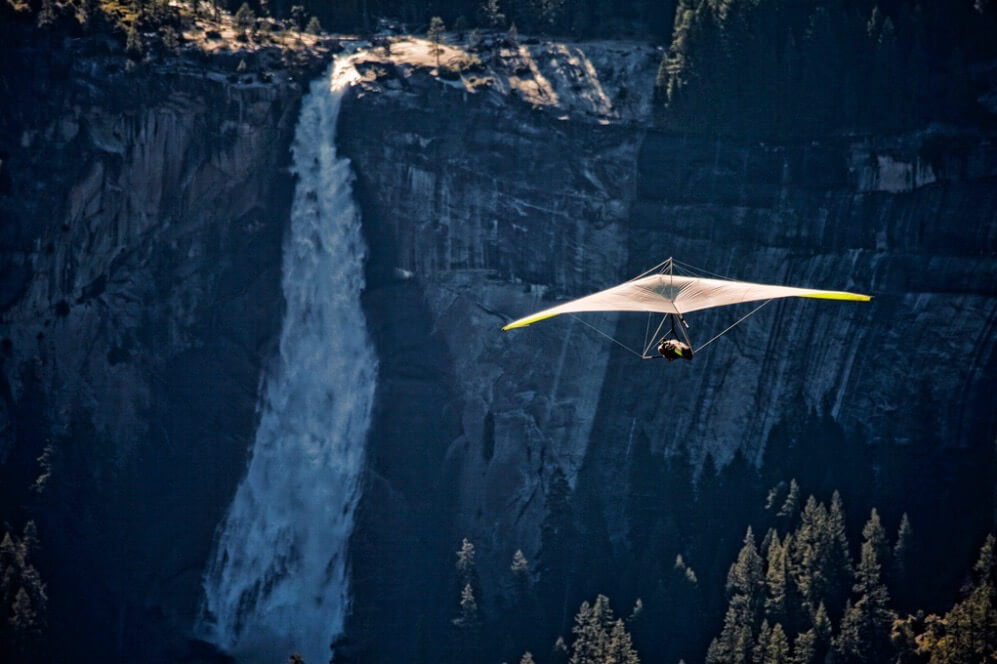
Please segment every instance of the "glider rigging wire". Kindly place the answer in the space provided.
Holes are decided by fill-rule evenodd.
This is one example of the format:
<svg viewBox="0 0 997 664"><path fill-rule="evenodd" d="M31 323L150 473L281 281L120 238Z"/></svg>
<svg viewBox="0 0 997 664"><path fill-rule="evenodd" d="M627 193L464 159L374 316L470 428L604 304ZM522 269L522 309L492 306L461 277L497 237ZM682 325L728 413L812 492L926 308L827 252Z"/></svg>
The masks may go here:
<svg viewBox="0 0 997 664"><path fill-rule="evenodd" d="M677 344L685 346L687 359L704 349L757 312L773 299L796 297L845 301L870 301L872 296L844 291L832 291L738 281L669 258L631 279L616 286L551 307L508 323L501 329L508 330L522 327L566 313L642 359L655 359L665 354L659 345L658 354L651 352L656 344ZM686 330L685 314L711 308L739 304L745 302L762 302L756 307L694 350ZM583 312L648 312L642 353L637 351L576 315ZM662 315L661 320L651 333L651 316ZM668 321L671 328L659 338Z"/></svg>

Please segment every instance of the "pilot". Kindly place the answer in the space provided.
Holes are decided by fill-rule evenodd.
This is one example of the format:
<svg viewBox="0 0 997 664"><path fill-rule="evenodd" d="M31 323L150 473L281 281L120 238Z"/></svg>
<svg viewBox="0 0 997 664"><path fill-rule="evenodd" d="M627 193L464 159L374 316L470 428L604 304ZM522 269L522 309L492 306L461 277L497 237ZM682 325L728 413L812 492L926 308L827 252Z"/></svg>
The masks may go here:
<svg viewBox="0 0 997 664"><path fill-rule="evenodd" d="M670 362L679 358L691 361L693 357L693 350L689 345L677 339L671 338L662 338L658 345L658 351L661 356Z"/></svg>

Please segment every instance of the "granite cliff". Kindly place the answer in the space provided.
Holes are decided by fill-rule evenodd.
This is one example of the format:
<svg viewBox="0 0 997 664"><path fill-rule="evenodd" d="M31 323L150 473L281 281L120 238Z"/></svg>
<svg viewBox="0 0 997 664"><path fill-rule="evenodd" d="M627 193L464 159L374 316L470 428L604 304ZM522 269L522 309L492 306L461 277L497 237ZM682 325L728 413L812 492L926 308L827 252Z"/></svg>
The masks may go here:
<svg viewBox="0 0 997 664"><path fill-rule="evenodd" d="M728 461L739 449L756 463L801 413L820 412L869 446L987 448L997 432L993 410L997 151L990 136L943 126L898 136L834 136L786 145L658 132L652 123L650 98L659 51L630 43L507 43L489 38L477 51L448 47L435 74L420 40L402 40L370 50L358 65L362 78L342 104L337 148L352 161L369 254L364 305L380 366L352 556L354 599L342 651L370 651L378 662L435 652L424 640L449 624L453 553L464 536L476 543L486 604L496 604L514 550L542 563L541 532L555 478L563 474L579 499L594 500L615 546L626 538L625 478L635 440L657 453ZM256 426L260 382L272 357L283 310L279 270L294 181L285 169L302 87L289 76L233 75L237 61L186 57L125 75L109 57L43 56L44 47L21 44L3 64L4 81L25 93L9 100L0 129L0 338L0 460L3 502L40 521L54 627L78 650L169 662L185 654L214 531L235 491ZM506 334L498 329L512 318L635 275L669 256L731 277L873 293L871 305L799 302L773 304L687 365L642 362L570 317ZM690 316L696 341L703 342L734 320L728 311ZM591 322L619 339L641 339L645 322L605 316Z"/></svg>
<svg viewBox="0 0 997 664"><path fill-rule="evenodd" d="M2 75L7 94L0 129L0 216L0 335L3 339L0 415L3 502L14 528L27 517L38 521L52 632L61 635L53 658L84 652L94 658L176 661L181 655L197 608L202 573L216 527L240 477L256 423L258 389L265 364L272 355L284 305L280 289L281 249L294 184L286 166L303 85L284 69L260 76L265 54L203 54L193 47L180 56L149 60L128 74L116 42L41 36L13 23L5 27ZM249 72L234 74L240 59L249 60ZM313 66L328 58L328 53L312 53Z"/></svg>
<svg viewBox="0 0 997 664"><path fill-rule="evenodd" d="M552 477L557 471L604 513L610 541L619 547L627 535L624 494L631 447L641 437L656 454L688 453L698 463L707 453L723 464L738 451L760 463L768 440L809 412L832 418L851 438L902 452L918 440L954 449L989 446L996 432L992 408L997 228L993 185L997 155L990 137L942 126L896 137L825 136L806 143L772 144L655 131L647 98L658 58L653 49L613 43L505 45L485 44L468 66L466 54L446 53L455 71L439 79L407 60L410 50L394 45L391 59L374 52L363 66L365 80L343 107L340 148L352 159L369 242L368 314L383 363L369 452L370 462L355 543L357 586L355 635L365 642L384 628L415 641L418 628L404 614L415 605L443 623L453 610L437 601L461 536L476 543L484 588L499 589L516 548L544 564L539 539ZM642 361L569 317L506 333L498 330L508 320L637 274L670 256L734 278L873 293L871 305L789 301L772 305L685 366ZM688 317L700 344L747 311L717 311ZM645 321L594 317L600 329L636 345L642 340ZM442 541L417 536L430 531L449 533ZM443 572L435 582L425 572Z"/></svg>

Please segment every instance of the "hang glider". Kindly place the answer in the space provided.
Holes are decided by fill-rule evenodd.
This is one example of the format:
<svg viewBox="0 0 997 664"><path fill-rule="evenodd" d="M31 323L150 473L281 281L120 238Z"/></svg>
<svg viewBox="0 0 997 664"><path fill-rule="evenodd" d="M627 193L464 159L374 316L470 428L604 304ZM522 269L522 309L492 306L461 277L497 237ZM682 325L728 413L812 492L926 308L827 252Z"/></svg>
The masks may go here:
<svg viewBox="0 0 997 664"><path fill-rule="evenodd" d="M670 258L654 268L631 280L605 290L546 309L508 323L501 329L508 330L524 327L559 315L586 312L641 312L664 315L649 346L645 337L644 353L638 354L646 360L661 355L649 355L649 351L668 318L672 321L671 336L675 337L675 321L680 321L679 330L685 337L684 314L709 308L763 301L760 306L696 350L697 352L742 321L773 299L796 297L845 301L870 301L872 296L857 293L754 283L674 272L678 264L691 269ZM692 351L690 347L686 359L691 358Z"/></svg>

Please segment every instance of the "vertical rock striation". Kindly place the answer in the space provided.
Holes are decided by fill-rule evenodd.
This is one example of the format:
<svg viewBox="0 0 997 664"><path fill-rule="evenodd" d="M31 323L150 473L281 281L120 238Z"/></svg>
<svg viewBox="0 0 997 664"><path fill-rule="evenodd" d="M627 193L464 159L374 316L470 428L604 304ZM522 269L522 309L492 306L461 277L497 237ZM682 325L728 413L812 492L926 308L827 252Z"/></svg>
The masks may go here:
<svg viewBox="0 0 997 664"><path fill-rule="evenodd" d="M212 536L242 472L255 425L257 392L264 360L273 354L283 307L280 285L280 249L291 199L288 153L301 90L284 72L265 83L250 75L235 78L201 61L181 58L149 65L134 75L122 74L118 57L75 52L31 39L6 51L1 71L6 85L21 92L5 100L0 129L0 336L3 340L0 400L0 482L5 510L21 504L39 523L52 629L69 652L114 660L177 661L193 619ZM36 476L46 485L40 494L30 489Z"/></svg>
<svg viewBox="0 0 997 664"><path fill-rule="evenodd" d="M660 133L650 128L648 106L619 83L623 71L630 90L653 83L653 59L637 50L622 56L603 43L579 48L574 63L591 75L576 75L554 53L565 46L543 44L511 50L495 46L485 67L440 81L403 60L373 59L341 114L341 148L353 161L371 250L367 307L382 366L364 500L358 566L391 571L385 578L358 580L356 635L384 628L403 638L405 616L390 607L401 600L407 614L420 599L396 588L431 564L445 578L461 536L477 543L484 586L496 589L516 547L536 561L548 483L556 467L599 494L612 540L625 536L623 486L630 440L643 435L660 454L686 446L695 460L709 452L722 463L739 450L758 461L775 426L811 410L828 414L850 434L876 445L932 440L934 445L986 446L997 431L988 396L994 388L993 334L997 313L997 217L992 182L997 166L992 140L968 131L938 129L877 139L841 137L805 144L772 145ZM688 364L643 363L570 317L503 334L498 328L512 318L632 276L670 256L734 278L873 293L872 304L789 301L774 303ZM379 519L426 502L421 515L447 533L441 542L417 542L406 529L379 528ZM748 310L730 309L690 315L695 342L703 343ZM644 319L592 317L594 325L636 345L643 337ZM446 425L430 427L429 438L404 436L397 421L420 421L437 415ZM401 546L412 545L426 554L402 561ZM435 608L440 626L452 607Z"/></svg>

